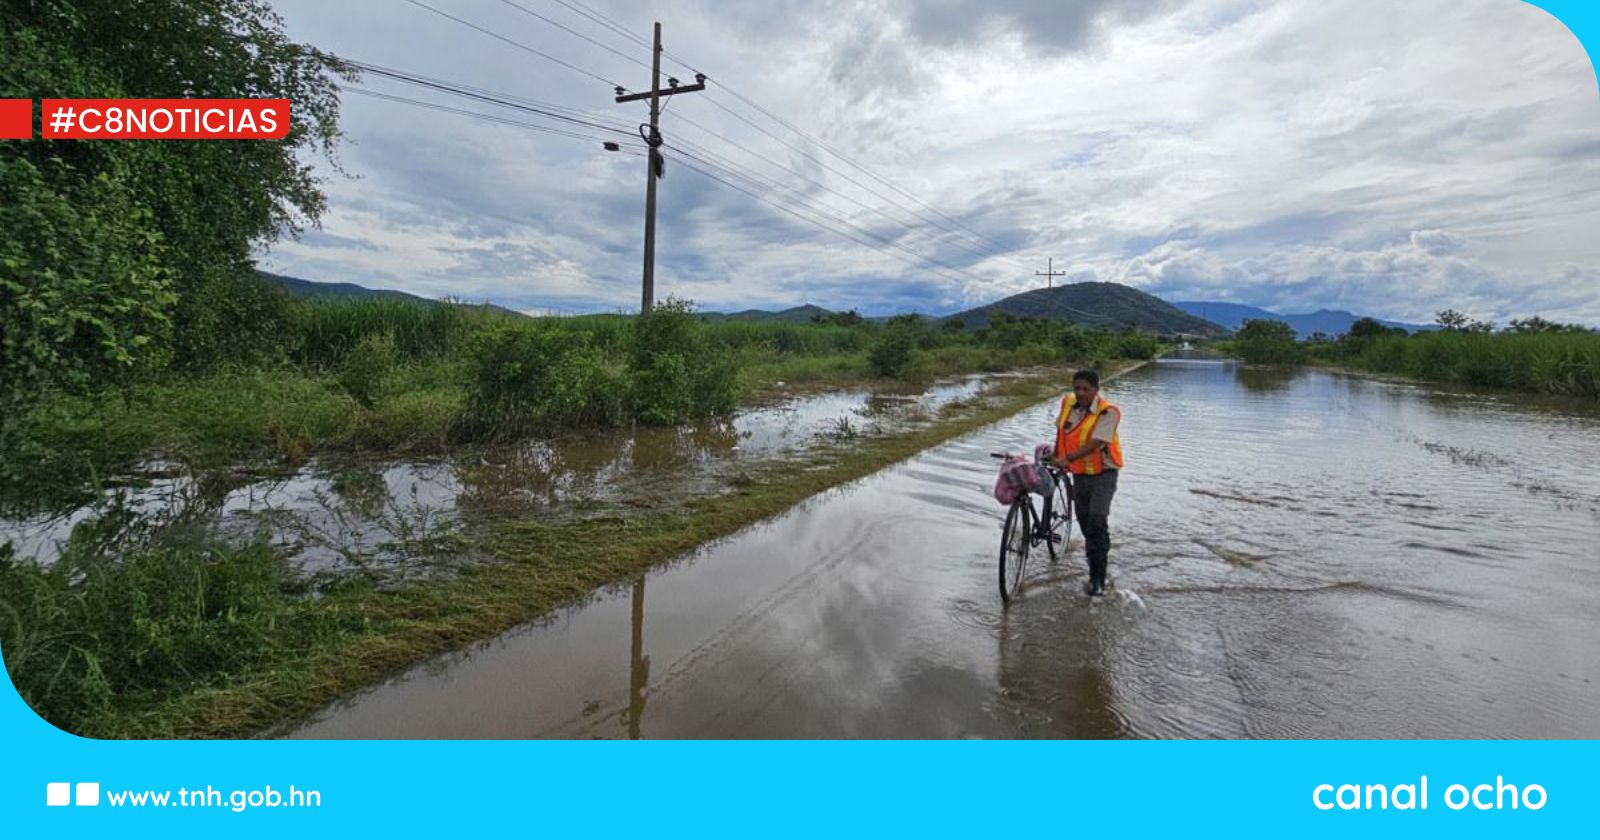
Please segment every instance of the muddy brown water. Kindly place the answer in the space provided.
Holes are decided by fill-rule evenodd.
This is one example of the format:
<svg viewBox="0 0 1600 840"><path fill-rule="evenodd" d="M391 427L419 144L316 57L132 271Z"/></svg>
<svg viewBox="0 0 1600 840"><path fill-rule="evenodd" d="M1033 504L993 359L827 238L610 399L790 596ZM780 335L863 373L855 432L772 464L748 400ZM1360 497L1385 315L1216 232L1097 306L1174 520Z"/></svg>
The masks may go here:
<svg viewBox="0 0 1600 840"><path fill-rule="evenodd" d="M1035 559L1021 599L1002 609L994 567L1001 510L989 497L995 450L1023 451L1045 437L1053 407L1045 404L824 495L544 621L425 666L326 710L292 738L1260 737L1600 738L1600 415L1503 396L1474 396L1327 373L1254 370L1219 361L1163 360L1109 383L1108 393L1124 407L1128 462L1112 514L1114 596L1094 603L1082 595L1082 546L1058 567Z"/></svg>

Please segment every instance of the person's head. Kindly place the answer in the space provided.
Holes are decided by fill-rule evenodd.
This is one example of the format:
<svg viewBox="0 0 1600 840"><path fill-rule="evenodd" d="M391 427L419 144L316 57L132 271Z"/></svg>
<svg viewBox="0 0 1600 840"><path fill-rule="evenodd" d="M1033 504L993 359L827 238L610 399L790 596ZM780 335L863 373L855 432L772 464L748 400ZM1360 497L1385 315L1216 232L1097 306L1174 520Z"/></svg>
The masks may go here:
<svg viewBox="0 0 1600 840"><path fill-rule="evenodd" d="M1098 394L1100 379L1098 373L1090 368L1076 371L1073 375L1073 387L1076 400L1079 405L1087 406L1091 404Z"/></svg>

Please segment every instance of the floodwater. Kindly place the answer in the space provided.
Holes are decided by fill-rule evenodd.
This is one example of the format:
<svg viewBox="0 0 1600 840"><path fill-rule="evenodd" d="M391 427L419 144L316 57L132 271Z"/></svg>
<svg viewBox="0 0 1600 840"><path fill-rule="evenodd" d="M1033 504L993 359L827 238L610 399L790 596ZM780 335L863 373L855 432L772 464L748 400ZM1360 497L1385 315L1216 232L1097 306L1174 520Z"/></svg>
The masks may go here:
<svg viewBox="0 0 1600 840"><path fill-rule="evenodd" d="M195 527L221 539L244 542L264 533L302 575L340 575L357 571L393 581L448 570L470 561L470 528L515 517L557 521L575 516L623 515L644 508L658 513L726 489L739 471L760 462L791 457L828 441L878 434L926 421L950 403L978 396L994 376L968 376L923 386L782 395L727 419L674 428L637 427L597 430L470 450L452 458L396 462L314 460L284 474L268 476L228 469L199 474L157 459L126 475L113 477L100 500L65 510L0 513L0 543L10 542L17 556L48 564L56 561L75 527L115 509L132 524Z"/></svg>
<svg viewBox="0 0 1600 840"><path fill-rule="evenodd" d="M1036 558L1021 598L1002 609L994 568L1001 508L989 497L995 450L1024 451L1046 436L1053 407L1045 404L836 490L541 622L424 666L327 710L293 738L790 737L1594 738L1600 730L1600 415L1506 396L1475 396L1314 371L1252 370L1227 362L1173 359L1152 364L1108 384L1107 393L1123 406L1128 463L1112 513L1114 594L1097 602L1084 597L1081 538L1059 567Z"/></svg>

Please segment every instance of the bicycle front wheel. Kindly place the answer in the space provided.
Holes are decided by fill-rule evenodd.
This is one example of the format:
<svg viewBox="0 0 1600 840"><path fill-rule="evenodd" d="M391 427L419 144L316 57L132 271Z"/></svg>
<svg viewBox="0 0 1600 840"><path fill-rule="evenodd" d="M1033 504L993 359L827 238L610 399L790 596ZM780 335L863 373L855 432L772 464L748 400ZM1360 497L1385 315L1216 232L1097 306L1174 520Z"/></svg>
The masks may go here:
<svg viewBox="0 0 1600 840"><path fill-rule="evenodd" d="M1020 592L1032 538L1033 514L1024 496L1011 506L1004 523L999 556L999 586L1002 600L1007 603Z"/></svg>
<svg viewBox="0 0 1600 840"><path fill-rule="evenodd" d="M1047 526L1050 537L1047 542L1050 559L1052 563L1071 553L1072 530L1071 526L1073 510L1070 489L1066 477L1061 477L1052 492L1056 495L1053 501L1050 521Z"/></svg>

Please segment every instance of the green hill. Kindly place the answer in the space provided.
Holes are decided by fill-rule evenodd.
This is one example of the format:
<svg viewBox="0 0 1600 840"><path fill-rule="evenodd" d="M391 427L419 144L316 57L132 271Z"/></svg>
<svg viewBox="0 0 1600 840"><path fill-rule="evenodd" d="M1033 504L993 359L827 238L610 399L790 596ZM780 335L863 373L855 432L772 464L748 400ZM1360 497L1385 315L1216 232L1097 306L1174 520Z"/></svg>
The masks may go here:
<svg viewBox="0 0 1600 840"><path fill-rule="evenodd" d="M708 320L721 320L759 322L810 323L816 317L826 317L831 314L830 310L810 304L806 304L779 311L772 311L752 309L731 313L719 313L713 312L703 313L702 317Z"/></svg>
<svg viewBox="0 0 1600 840"><path fill-rule="evenodd" d="M282 286L297 298L336 298L357 299L374 298L400 300L416 303L435 305L447 302L389 289L373 289L349 283L326 283L295 278L258 270L257 274L262 280ZM496 305L491 304L490 308L503 314L525 317L522 313Z"/></svg>
<svg viewBox="0 0 1600 840"><path fill-rule="evenodd" d="M1035 289L953 315L970 328L984 326L993 312L1004 312L1013 316L1068 320L1083 326L1112 330L1133 329L1162 334L1184 333L1202 336L1216 336L1227 332L1223 327L1187 313L1156 297L1128 286L1112 283L1087 282L1048 288Z"/></svg>

